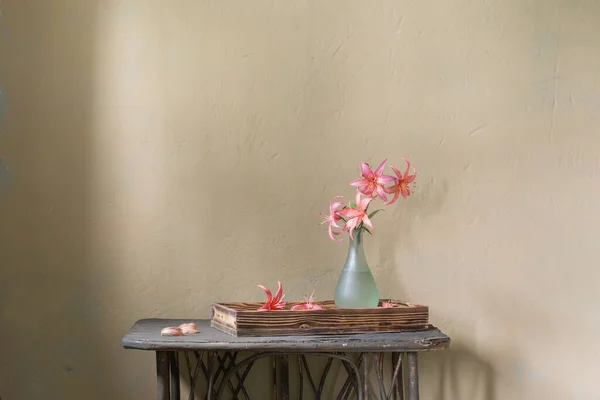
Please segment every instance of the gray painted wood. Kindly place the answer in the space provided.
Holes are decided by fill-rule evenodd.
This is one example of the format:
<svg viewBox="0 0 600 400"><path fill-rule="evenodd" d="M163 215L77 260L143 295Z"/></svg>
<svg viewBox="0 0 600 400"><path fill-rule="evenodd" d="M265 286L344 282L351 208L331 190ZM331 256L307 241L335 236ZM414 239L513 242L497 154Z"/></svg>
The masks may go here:
<svg viewBox="0 0 600 400"><path fill-rule="evenodd" d="M285 336L279 337L234 337L211 327L209 320L155 319L143 319L136 322L122 340L123 347L129 349L160 351L213 350L256 350L290 352L318 352L329 351L352 352L407 352L441 350L449 346L450 338L434 327L425 331L393 333L379 333L344 335ZM186 336L161 336L159 331L168 326L177 326L186 322L195 322L200 333Z"/></svg>

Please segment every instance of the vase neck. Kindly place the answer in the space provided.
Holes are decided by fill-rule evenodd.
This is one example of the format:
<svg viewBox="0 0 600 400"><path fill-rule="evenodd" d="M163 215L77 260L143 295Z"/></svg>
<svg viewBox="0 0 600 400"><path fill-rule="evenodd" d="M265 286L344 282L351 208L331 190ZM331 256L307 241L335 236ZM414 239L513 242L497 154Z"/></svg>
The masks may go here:
<svg viewBox="0 0 600 400"><path fill-rule="evenodd" d="M365 255L363 245L363 233L362 228L361 230L352 232L355 239L349 238L349 246L347 260L344 268L352 270L367 270L369 269Z"/></svg>

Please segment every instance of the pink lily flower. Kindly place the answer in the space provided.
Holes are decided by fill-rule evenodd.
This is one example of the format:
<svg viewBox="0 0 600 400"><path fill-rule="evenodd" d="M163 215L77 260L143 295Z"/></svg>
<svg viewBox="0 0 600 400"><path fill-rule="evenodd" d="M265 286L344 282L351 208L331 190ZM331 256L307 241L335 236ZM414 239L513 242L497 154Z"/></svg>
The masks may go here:
<svg viewBox="0 0 600 400"><path fill-rule="evenodd" d="M264 286L260 285L257 286L264 290L267 296L267 302L263 306L258 309L258 311L272 311L283 310L286 303L282 301L285 296L282 290L282 286L281 282L278 282L278 290L273 298L271 291Z"/></svg>
<svg viewBox="0 0 600 400"><path fill-rule="evenodd" d="M352 186L358 187L360 192L368 196L373 194L374 192L381 197L382 201L387 201L387 198L384 186L395 182L395 178L391 176L382 174L385 166L387 159L384 159L374 172L371 170L368 164L364 163L360 163L362 177L349 183Z"/></svg>
<svg viewBox="0 0 600 400"><path fill-rule="evenodd" d="M321 214L324 220L321 224L325 223L329 223L328 232L331 239L337 242L341 241L341 239L336 239L335 236L342 234L333 230L333 228L341 228L336 224L341 218L338 212L341 210L336 210L344 204L341 202L334 201L341 198L344 196L336 196L330 201L329 211L329 215Z"/></svg>
<svg viewBox="0 0 600 400"><path fill-rule="evenodd" d="M411 193L410 183L412 183L416 176L416 171L413 167L413 174L409 176L409 171L411 165L409 161L403 158L403 159L406 164L406 169L403 175L395 166L391 167L397 177L396 181L391 187L385 188L386 192L390 194L394 194L393 199L389 202L384 204L388 205L393 204L398 198L400 194L405 198L409 196Z"/></svg>
<svg viewBox="0 0 600 400"><path fill-rule="evenodd" d="M371 201L373 200L373 197L366 197L361 199L361 192L357 190L356 199L356 208L346 208L339 211L340 215L346 218L346 223L341 232L342 233L349 229L350 236L354 241L353 232L358 226L362 222L372 230L373 230L373 226L367 214L366 209Z"/></svg>
<svg viewBox="0 0 600 400"><path fill-rule="evenodd" d="M305 303L296 305L292 307L291 308L292 311L301 310L320 310L324 309L322 307L318 305L313 303L314 301L314 290L311 295L308 297L305 296Z"/></svg>

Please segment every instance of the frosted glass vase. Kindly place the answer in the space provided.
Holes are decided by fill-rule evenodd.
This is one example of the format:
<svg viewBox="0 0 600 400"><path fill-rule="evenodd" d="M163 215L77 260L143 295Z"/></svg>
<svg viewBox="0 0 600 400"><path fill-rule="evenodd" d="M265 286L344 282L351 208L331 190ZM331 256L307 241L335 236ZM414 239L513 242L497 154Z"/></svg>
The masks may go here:
<svg viewBox="0 0 600 400"><path fill-rule="evenodd" d="M373 276L366 259L363 246L363 229L354 232L354 240L349 238L349 247L346 261L337 283L334 299L336 308L377 308L379 301L379 293Z"/></svg>

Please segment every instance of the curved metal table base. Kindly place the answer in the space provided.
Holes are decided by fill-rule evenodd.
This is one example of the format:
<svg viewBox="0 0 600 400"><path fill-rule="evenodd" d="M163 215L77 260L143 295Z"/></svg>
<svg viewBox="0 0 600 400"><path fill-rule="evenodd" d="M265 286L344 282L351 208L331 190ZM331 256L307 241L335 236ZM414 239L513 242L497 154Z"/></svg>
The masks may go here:
<svg viewBox="0 0 600 400"><path fill-rule="evenodd" d="M289 355L297 356L298 366L298 400L304 399L305 378L316 400L321 400L327 377L334 360L339 360L347 373L347 377L335 399L348 400L353 392L358 400L376 399L387 400L404 400L404 354L406 354L407 380L407 400L419 400L417 352L389 353L391 367L388 375L391 379L391 386L386 389L384 376L385 353L364 353L312 352L308 353L294 352L258 352L249 356L242 360L238 360L239 351L185 351L184 356L186 361L190 388L188 400L195 400L201 371L206 384L206 393L201 398L208 400L235 399L252 399L243 384L256 361L269 357L273 358L274 400L289 400ZM178 351L157 351L158 400L180 400L179 363ZM327 357L328 361L317 383L313 377L307 361L308 356ZM369 379L369 373L374 370L376 379ZM377 381L376 387L371 387L368 382Z"/></svg>

